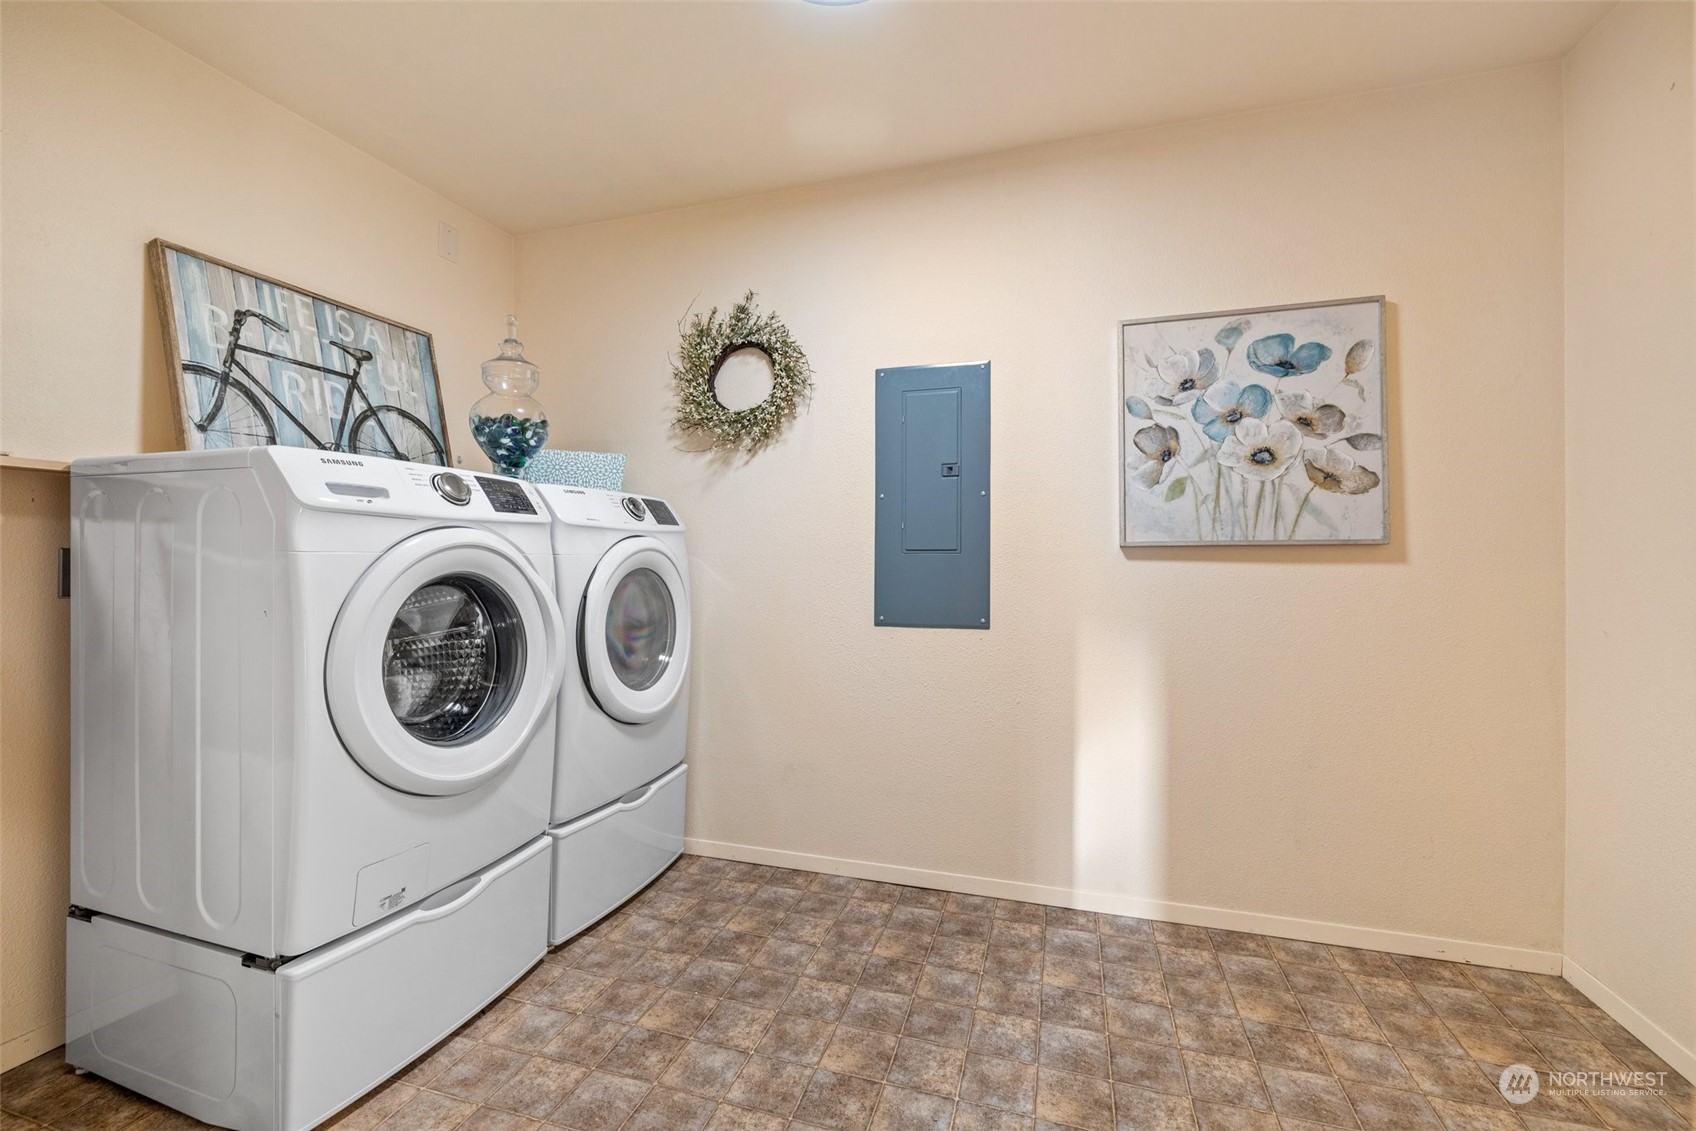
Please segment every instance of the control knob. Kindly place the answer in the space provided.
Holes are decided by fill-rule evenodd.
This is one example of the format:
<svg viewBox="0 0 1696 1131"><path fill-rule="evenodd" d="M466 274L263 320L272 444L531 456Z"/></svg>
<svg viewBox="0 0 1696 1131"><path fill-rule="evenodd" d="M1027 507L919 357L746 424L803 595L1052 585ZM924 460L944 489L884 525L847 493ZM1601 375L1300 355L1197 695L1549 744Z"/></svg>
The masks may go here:
<svg viewBox="0 0 1696 1131"><path fill-rule="evenodd" d="M437 473L432 480L434 487L442 497L454 505L461 506L468 505L472 497L472 490L465 478L453 471Z"/></svg>

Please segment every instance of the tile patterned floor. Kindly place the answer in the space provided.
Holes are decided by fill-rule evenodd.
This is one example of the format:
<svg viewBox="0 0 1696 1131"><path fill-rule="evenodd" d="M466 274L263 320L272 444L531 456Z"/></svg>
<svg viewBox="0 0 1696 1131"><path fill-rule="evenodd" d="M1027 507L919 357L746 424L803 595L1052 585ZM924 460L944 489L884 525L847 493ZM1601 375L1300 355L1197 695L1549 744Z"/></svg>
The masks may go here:
<svg viewBox="0 0 1696 1131"><path fill-rule="evenodd" d="M1577 1071L1667 1071L1664 1064L1563 979L687 856L616 914L559 950L462 1030L332 1122L341 1131L432 1129L496 1131L554 1126L586 1131L861 1131L1184 1128L1316 1131L1321 1128L1558 1131L1598 1127L1690 1131L1691 1085L1669 1073L1666 1097L1542 1095L1517 1109L1494 1086L1504 1064ZM0 1078L1 1129L161 1131L199 1125L92 1076L76 1077L52 1052Z"/></svg>

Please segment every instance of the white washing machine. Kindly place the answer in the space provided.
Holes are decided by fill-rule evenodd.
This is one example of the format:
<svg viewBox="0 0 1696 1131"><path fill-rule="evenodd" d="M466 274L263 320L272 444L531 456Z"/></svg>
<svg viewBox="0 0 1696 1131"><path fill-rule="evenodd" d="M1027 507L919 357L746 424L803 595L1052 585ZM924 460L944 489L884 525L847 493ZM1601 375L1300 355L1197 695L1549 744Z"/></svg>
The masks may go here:
<svg viewBox="0 0 1696 1131"><path fill-rule="evenodd" d="M666 501L634 494L541 484L540 492L554 518L554 561L562 611L575 639L561 691L552 805L553 876L550 942L559 943L605 915L642 887L682 851L687 738L691 624L688 559L683 524Z"/></svg>
<svg viewBox="0 0 1696 1131"><path fill-rule="evenodd" d="M68 922L68 1060L212 1123L261 1131L311 1127L406 1063L523 974L545 949L550 789L558 692L571 647L553 590L552 524L533 487L508 479L307 449L258 448L77 461L73 469L72 916Z"/></svg>

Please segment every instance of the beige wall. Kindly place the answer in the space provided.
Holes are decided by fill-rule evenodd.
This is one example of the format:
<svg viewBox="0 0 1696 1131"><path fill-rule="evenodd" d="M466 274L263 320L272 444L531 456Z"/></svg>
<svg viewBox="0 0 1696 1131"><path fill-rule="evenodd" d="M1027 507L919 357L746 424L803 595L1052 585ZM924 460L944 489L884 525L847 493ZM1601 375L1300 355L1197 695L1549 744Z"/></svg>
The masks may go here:
<svg viewBox="0 0 1696 1131"><path fill-rule="evenodd" d="M1685 470L1662 471L1666 457L1688 445L1688 404L1696 378L1689 337L1696 305L1696 181L1693 177L1692 8L1687 4L1627 4L1616 7L1568 58L1565 69L1566 179L1567 765L1565 950L1576 982L1687 1075L1696 1075L1696 593L1696 509Z"/></svg>
<svg viewBox="0 0 1696 1131"><path fill-rule="evenodd" d="M1686 584L1695 526L1678 474L1624 477L1616 442L1596 442L1585 407L1609 381L1642 388L1632 450L1673 448L1692 363L1677 347L1692 305L1689 6L1622 6L1567 63L1563 233L1562 71L1553 65L1043 149L525 238L511 238L96 5L4 5L0 450L52 458L172 446L175 433L143 246L158 235L433 330L457 449L478 463L461 422L515 289L561 444L629 451L632 485L673 497L692 526L698 628L690 831L696 845L724 853L1548 969L1562 947L1563 805L1566 809L1566 954L1607 1005L1671 1058L1696 1047L1696 883L1690 703L1696 618ZM1330 550L1121 551L1116 544L1117 319L1378 293L1388 294L1393 544ZM52 549L64 541L62 478L5 472L3 630L0 1065L57 1043L64 830L64 606L45 598ZM869 627L873 368L983 358L994 361L994 630L986 634ZM746 463L691 453L669 432L667 357L686 309L728 303L749 285L788 320L818 369L814 402L776 448ZM435 256L436 221L460 228L460 264Z"/></svg>
<svg viewBox="0 0 1696 1131"><path fill-rule="evenodd" d="M1559 66L1554 64L519 238L520 308L564 445L629 451L629 484L673 498L691 525L697 637L689 833L712 851L1190 916L1554 969L1560 944L1562 868L1561 135ZM1385 293L1388 297L1394 543L1386 547L1121 552L1116 543L1117 319ZM993 631L875 630L871 627L873 370L875 366L993 360ZM750 286L787 320L818 371L813 404L775 448L746 463L689 453L668 431L668 358L686 310L728 303Z"/></svg>
<svg viewBox="0 0 1696 1131"><path fill-rule="evenodd" d="M5 135L1 172L0 451L56 459L175 447L177 439L144 245L160 236L433 331L456 454L485 467L463 424L471 401L482 392L477 363L493 352L513 300L512 238L96 4L6 4L0 10L0 123ZM40 476L8 471L6 475L5 742L0 754L5 809L0 881L5 973L0 1012L0 1068L58 1043L62 1013L62 930L65 902L67 681L62 623L13 620L12 601L56 615L63 606L38 603L41 560L65 535L43 533L67 505L35 493ZM457 265L435 254L439 219L460 231ZM14 506L30 505L14 541Z"/></svg>
<svg viewBox="0 0 1696 1131"><path fill-rule="evenodd" d="M58 548L69 545L68 475L0 468L0 705L0 902L0 1068L9 1067L62 1041L64 916L68 898L68 751L69 602L57 597Z"/></svg>
<svg viewBox="0 0 1696 1131"><path fill-rule="evenodd" d="M486 466L464 423L471 401L482 392L477 364L493 353L513 298L511 237L99 5L7 2L3 8L0 120L5 145L0 175L3 311L0 315L0 451L59 459L178 447L145 244L158 236L430 331L434 336L453 448L473 466ZM447 221L459 231L459 263L437 256L437 221Z"/></svg>

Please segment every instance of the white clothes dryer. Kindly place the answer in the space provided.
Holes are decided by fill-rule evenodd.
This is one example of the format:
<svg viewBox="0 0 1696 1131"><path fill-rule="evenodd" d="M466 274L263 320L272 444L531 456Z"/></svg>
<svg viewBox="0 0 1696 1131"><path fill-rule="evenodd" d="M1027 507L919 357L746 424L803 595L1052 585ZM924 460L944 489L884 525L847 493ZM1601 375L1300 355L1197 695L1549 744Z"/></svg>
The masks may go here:
<svg viewBox="0 0 1696 1131"><path fill-rule="evenodd" d="M666 501L622 493L542 484L539 491L553 516L555 577L564 617L573 625L574 645L561 690L552 822L566 821L614 801L685 761L687 740L691 623L688 559L682 522Z"/></svg>
<svg viewBox="0 0 1696 1131"><path fill-rule="evenodd" d="M549 942L560 943L608 913L641 888L682 852L691 652L689 569L683 524L667 501L631 494L543 484L539 489L554 519L554 562L563 615L573 628L574 644L561 690L550 836L554 843Z"/></svg>

